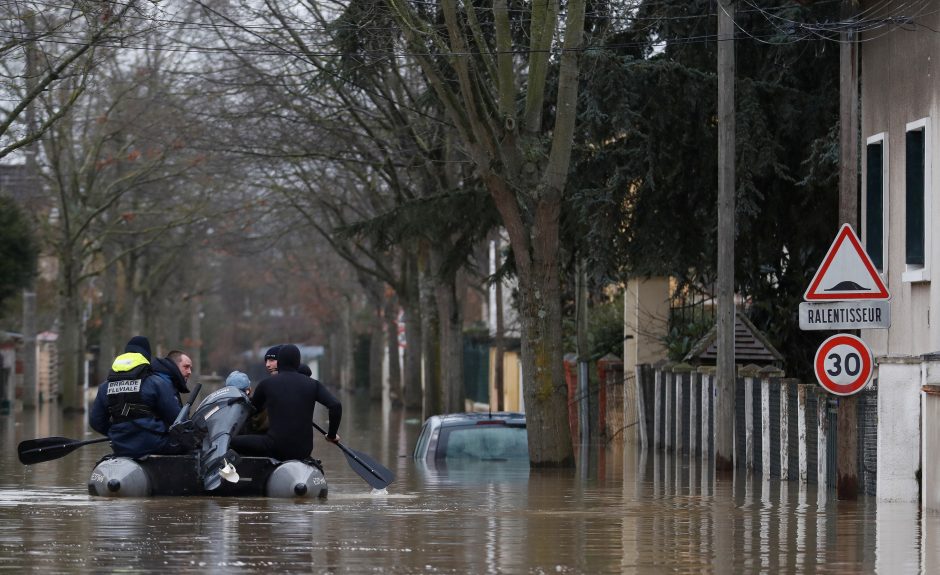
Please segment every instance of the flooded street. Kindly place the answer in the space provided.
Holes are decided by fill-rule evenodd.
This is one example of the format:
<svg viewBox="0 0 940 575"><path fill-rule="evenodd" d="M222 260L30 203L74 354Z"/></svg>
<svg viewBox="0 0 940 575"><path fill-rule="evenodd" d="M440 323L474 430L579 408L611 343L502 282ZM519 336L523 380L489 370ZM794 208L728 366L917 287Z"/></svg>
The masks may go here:
<svg viewBox="0 0 940 575"><path fill-rule="evenodd" d="M403 416L349 399L340 434L345 445L369 454L398 474L387 495L377 495L349 468L340 450L318 439L314 453L324 461L330 491L327 500L298 502L256 498L203 498L102 499L88 496L86 482L96 461L109 450L106 443L85 446L62 459L23 467L16 458L16 443L27 438L54 436L93 440L82 418L64 419L51 409L0 417L0 571L49 573L138 572L489 573L784 573L936 573L940 568L940 515L921 515L916 504L878 504L870 497L847 503L795 483L743 478L718 482L687 458L646 456L629 447L624 451L608 449L591 457L591 464L575 472L539 471L496 463L462 465L436 469L417 465L409 456L421 424L417 416Z"/></svg>

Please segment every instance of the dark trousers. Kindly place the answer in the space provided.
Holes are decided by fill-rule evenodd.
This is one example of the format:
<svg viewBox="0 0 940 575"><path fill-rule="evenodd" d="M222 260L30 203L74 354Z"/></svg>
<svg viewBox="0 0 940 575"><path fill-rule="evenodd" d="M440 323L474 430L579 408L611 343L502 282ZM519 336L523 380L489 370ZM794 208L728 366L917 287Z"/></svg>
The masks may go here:
<svg viewBox="0 0 940 575"><path fill-rule="evenodd" d="M275 457L273 447L273 441L266 435L238 435L231 438L230 447L243 456Z"/></svg>

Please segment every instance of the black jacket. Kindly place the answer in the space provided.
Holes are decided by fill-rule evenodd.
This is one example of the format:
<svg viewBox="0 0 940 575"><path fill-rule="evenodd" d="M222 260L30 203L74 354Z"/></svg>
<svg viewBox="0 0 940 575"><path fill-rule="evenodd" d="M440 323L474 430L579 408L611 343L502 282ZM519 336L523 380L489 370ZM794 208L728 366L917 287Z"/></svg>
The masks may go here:
<svg viewBox="0 0 940 575"><path fill-rule="evenodd" d="M308 458L313 446L313 416L316 403L324 405L329 411L328 436L336 436L342 416L342 405L322 383L298 372L300 354L295 346L288 345L283 347L278 357L278 374L261 381L252 394L251 400L256 409L267 411L270 425L267 435L272 443L273 456L282 460Z"/></svg>

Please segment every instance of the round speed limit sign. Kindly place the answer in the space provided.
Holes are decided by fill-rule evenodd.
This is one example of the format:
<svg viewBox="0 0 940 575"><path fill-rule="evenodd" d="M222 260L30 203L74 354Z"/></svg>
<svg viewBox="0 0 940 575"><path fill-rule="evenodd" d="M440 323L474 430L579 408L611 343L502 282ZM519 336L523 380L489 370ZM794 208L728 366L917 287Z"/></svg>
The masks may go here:
<svg viewBox="0 0 940 575"><path fill-rule="evenodd" d="M826 339L816 352L814 363L814 369L817 380L825 389L831 393L842 396L852 395L863 389L871 379L873 371L873 360L871 351L867 344L858 337L847 334L839 334Z"/></svg>

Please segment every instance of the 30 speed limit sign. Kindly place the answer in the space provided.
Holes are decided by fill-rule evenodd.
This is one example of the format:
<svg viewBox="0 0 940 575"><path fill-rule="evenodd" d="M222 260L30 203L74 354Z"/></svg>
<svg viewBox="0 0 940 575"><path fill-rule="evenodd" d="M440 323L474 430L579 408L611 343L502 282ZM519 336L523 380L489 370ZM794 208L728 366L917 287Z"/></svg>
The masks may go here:
<svg viewBox="0 0 940 575"><path fill-rule="evenodd" d="M831 393L842 396L852 395L863 389L871 379L873 371L873 360L871 351L867 344L858 337L847 334L839 334L826 339L816 352L814 363L814 369L817 380L825 389Z"/></svg>

